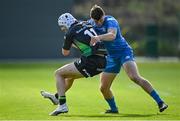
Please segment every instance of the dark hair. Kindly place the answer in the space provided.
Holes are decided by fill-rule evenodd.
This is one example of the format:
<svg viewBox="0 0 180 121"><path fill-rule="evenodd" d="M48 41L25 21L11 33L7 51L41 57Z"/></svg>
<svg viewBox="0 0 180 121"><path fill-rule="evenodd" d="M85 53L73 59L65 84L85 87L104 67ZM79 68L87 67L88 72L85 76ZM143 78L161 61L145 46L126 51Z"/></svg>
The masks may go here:
<svg viewBox="0 0 180 121"><path fill-rule="evenodd" d="M96 20L102 19L100 18L105 15L105 13L103 9L99 6L98 5L94 5L91 9L90 13L90 17Z"/></svg>

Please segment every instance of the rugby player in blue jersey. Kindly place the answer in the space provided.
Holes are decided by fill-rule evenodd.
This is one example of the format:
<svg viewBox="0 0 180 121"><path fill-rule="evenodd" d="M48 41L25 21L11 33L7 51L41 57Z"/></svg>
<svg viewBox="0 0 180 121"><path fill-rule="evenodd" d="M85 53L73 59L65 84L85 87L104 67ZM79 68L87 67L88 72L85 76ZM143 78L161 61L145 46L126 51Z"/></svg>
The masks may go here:
<svg viewBox="0 0 180 121"><path fill-rule="evenodd" d="M111 110L107 110L106 113L118 113L118 109L115 103L114 97L112 92L110 88L113 81L117 75L120 71L121 67L123 67L129 78L134 82L143 88L156 102L159 108L159 111L162 112L169 106L163 101L155 90L150 83L150 82L141 76L138 71L138 68L134 59L133 51L132 49L125 39L121 34L121 32L120 27L118 22L114 17L106 15L104 11L100 6L94 5L90 11L90 15L91 19L89 21L93 26L95 30L98 35L91 38L91 43L92 45L99 41L103 41L108 52L107 61L106 67L103 73L102 72L100 78L101 84L100 89L105 99L109 105Z"/></svg>

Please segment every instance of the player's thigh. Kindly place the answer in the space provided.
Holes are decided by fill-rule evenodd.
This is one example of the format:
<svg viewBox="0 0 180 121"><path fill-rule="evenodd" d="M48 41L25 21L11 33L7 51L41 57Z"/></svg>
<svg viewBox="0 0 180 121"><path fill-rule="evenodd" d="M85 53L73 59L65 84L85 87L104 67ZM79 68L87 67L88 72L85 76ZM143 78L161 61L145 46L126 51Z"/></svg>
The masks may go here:
<svg viewBox="0 0 180 121"><path fill-rule="evenodd" d="M109 89L111 86L111 85L117 74L116 73L112 73L102 72L100 76L101 85L100 86L101 88L105 88Z"/></svg>
<svg viewBox="0 0 180 121"><path fill-rule="evenodd" d="M68 79L72 78L70 79L75 79L83 77L83 75L79 72L74 64L74 61L73 63L67 64L56 70L56 74L57 73L61 75L65 78L70 78Z"/></svg>
<svg viewBox="0 0 180 121"><path fill-rule="evenodd" d="M124 69L128 76L132 79L132 78L136 78L139 77L139 74L136 62L134 61L128 61L124 63L123 66Z"/></svg>
<svg viewBox="0 0 180 121"><path fill-rule="evenodd" d="M116 59L109 56L107 56L106 61L106 66L104 72L117 74L118 73L119 73L121 68L121 64L119 60L120 59Z"/></svg>
<svg viewBox="0 0 180 121"><path fill-rule="evenodd" d="M76 67L83 76L87 78L90 77L92 77L102 72L102 69L103 71L106 64L106 60L105 57L103 57L96 55L92 55L87 57L83 56L74 63Z"/></svg>

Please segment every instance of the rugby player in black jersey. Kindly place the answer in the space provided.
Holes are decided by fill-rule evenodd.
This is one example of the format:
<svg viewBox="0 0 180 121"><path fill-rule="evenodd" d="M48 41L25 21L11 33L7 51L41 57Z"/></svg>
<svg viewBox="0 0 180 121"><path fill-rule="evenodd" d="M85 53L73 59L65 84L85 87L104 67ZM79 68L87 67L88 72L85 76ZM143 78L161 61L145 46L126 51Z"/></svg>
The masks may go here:
<svg viewBox="0 0 180 121"><path fill-rule="evenodd" d="M55 116L61 113L67 113L68 111L68 107L66 103L66 96L65 94L68 89L72 86L74 80L80 78L86 77L91 77L100 73L101 73L104 68L105 68L106 62L105 56L106 52L102 43L100 42L99 42L92 46L90 45L90 41L92 36L96 36L96 33L90 24L86 22L80 22L76 19L69 13L64 13L59 17L58 22L59 27L60 26L61 30L65 32L66 33L64 37L64 44L62 48L62 54L67 57L70 53L70 48L73 46L80 50L81 54L81 58L74 62L65 65L55 71L56 83L57 91L58 93L54 95L44 91L41 91L41 95L46 98L49 98L54 104L58 104L58 107L49 115Z"/></svg>

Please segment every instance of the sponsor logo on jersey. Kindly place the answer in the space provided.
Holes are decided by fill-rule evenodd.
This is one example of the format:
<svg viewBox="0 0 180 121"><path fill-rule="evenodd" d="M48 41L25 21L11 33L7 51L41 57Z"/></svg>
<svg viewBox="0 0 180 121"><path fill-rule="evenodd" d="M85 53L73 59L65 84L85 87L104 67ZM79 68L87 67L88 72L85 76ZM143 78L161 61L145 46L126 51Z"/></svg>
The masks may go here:
<svg viewBox="0 0 180 121"><path fill-rule="evenodd" d="M126 60L130 59L130 56L126 56L125 58Z"/></svg>
<svg viewBox="0 0 180 121"><path fill-rule="evenodd" d="M88 73L86 69L81 70L87 75L90 77L91 75Z"/></svg>

